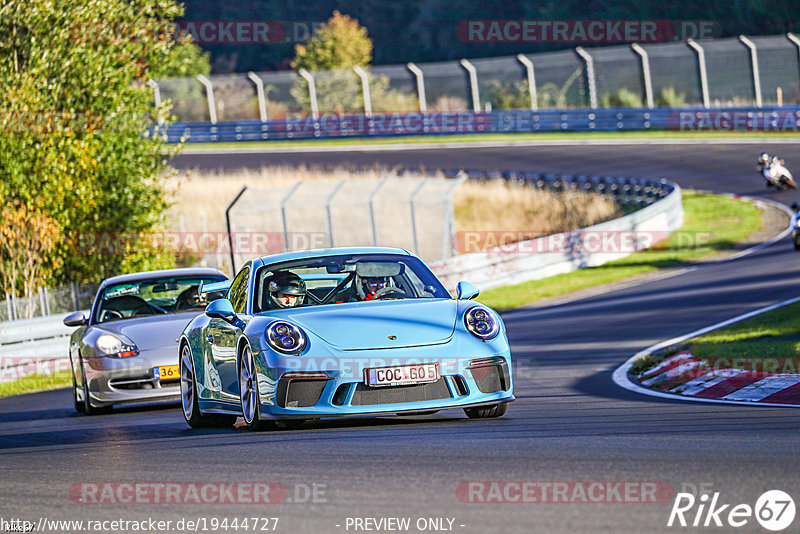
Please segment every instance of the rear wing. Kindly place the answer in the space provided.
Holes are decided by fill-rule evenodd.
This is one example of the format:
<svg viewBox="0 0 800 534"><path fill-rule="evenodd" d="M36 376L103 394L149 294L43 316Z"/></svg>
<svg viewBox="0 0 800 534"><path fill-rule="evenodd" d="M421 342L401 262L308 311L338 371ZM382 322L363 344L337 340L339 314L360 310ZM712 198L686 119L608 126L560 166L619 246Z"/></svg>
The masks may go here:
<svg viewBox="0 0 800 534"><path fill-rule="evenodd" d="M230 287L233 280L229 279L223 281L210 283L203 281L201 281L198 291L199 294L208 293L218 291L227 291Z"/></svg>

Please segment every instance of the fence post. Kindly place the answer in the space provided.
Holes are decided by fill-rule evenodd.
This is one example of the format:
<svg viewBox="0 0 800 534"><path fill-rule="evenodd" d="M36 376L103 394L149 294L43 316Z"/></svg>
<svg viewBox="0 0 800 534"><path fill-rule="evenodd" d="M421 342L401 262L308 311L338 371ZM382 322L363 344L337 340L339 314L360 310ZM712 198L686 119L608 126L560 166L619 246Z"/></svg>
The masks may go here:
<svg viewBox="0 0 800 534"><path fill-rule="evenodd" d="M14 308L11 295L8 293L6 293L6 304L8 316L8 320L10 321L14 320Z"/></svg>
<svg viewBox="0 0 800 534"><path fill-rule="evenodd" d="M211 82L209 78L203 75L197 75L197 80L201 82L205 87L207 99L210 118L210 122L213 124L217 124L217 117L213 87Z"/></svg>
<svg viewBox="0 0 800 534"><path fill-rule="evenodd" d="M589 104L592 109L597 109L597 100L596 83L593 59L591 55L586 50L581 47L577 47L575 51L585 62L587 78L589 94Z"/></svg>
<svg viewBox="0 0 800 534"><path fill-rule="evenodd" d="M298 73L307 81L308 85L309 94L312 116L315 121L319 119L319 113L316 90L314 77L308 70L304 69L299 69Z"/></svg>
<svg viewBox="0 0 800 534"><path fill-rule="evenodd" d="M288 223L286 210L286 206L289 200L300 186L303 184L300 180L293 185L285 196L281 200L280 205L282 226L284 241L284 251L288 252L290 250L289 245L289 240Z"/></svg>
<svg viewBox="0 0 800 534"><path fill-rule="evenodd" d="M414 75L416 79L416 84L419 103L419 110L423 113L427 111L427 106L423 71L413 63L407 63L407 67Z"/></svg>
<svg viewBox="0 0 800 534"><path fill-rule="evenodd" d="M72 281L70 285L71 293L73 304L73 311L77 311L80 310L80 302L78 285L76 281Z"/></svg>
<svg viewBox="0 0 800 534"><path fill-rule="evenodd" d="M460 186L467 180L468 176L462 169L457 175L452 184L446 193L447 199L446 215L443 233L442 248L442 259L446 259L452 255L453 246L452 242L454 225L454 213L452 200L452 196L456 189Z"/></svg>
<svg viewBox="0 0 800 534"><path fill-rule="evenodd" d="M654 102L652 85L651 74L649 63L649 57L645 49L637 43L632 43L631 46L634 52L640 56L643 75L643 82L645 90L645 96L647 105L650 109L654 108Z"/></svg>
<svg viewBox="0 0 800 534"><path fill-rule="evenodd" d="M353 71L357 74L361 81L364 111L366 117L371 117L372 112L368 73L360 66L354 66Z"/></svg>
<svg viewBox="0 0 800 534"><path fill-rule="evenodd" d="M45 307L46 309L44 294L41 287L40 286L38 293L41 310L41 316L46 316Z"/></svg>
<svg viewBox="0 0 800 534"><path fill-rule="evenodd" d="M419 247L416 222L415 219L415 204L416 196L427 183L429 179L422 179L415 189L412 192L409 198L412 238L413 236L414 253L419 255Z"/></svg>
<svg viewBox="0 0 800 534"><path fill-rule="evenodd" d="M44 310L46 316L50 316L49 293L47 287L43 287L42 290L44 294L44 300L45 306Z"/></svg>
<svg viewBox="0 0 800 534"><path fill-rule="evenodd" d="M225 212L226 226L230 251L231 269L232 274L231 275L232 279L236 275L234 245L233 240L231 228L232 230L230 219L230 211L246 190L248 186L243 186L226 208Z"/></svg>
<svg viewBox="0 0 800 534"><path fill-rule="evenodd" d="M340 180L334 187L332 191L325 200L328 229L330 237L330 245L332 248L336 246L335 243L335 236L333 226L333 222L331 208L331 204L333 199L341 188L346 182L348 180Z"/></svg>
<svg viewBox="0 0 800 534"><path fill-rule="evenodd" d="M473 64L466 59L461 59L460 62L461 66L468 72L470 83L470 89L473 106L473 110L476 114L481 111L478 82L477 77L477 72Z"/></svg>
<svg viewBox="0 0 800 534"><path fill-rule="evenodd" d="M378 193L386 183L387 179L386 177L383 177L378 183L377 185L370 194L368 200L370 211L371 228L373 239L373 245L377 247L378 243L376 220L374 205L374 200Z"/></svg>
<svg viewBox="0 0 800 534"><path fill-rule="evenodd" d="M154 106L157 110L161 105L161 101L160 88L157 82L151 79L147 81L147 85L153 89ZM164 121L159 113L158 124L160 126L164 124Z"/></svg>
<svg viewBox="0 0 800 534"><path fill-rule="evenodd" d="M255 84L257 92L258 103L261 122L268 122L268 117L266 107L266 98L265 96L263 80L253 72L251 70L247 75L250 80Z"/></svg>
<svg viewBox="0 0 800 534"><path fill-rule="evenodd" d="M740 35L739 39L750 51L751 64L753 80L756 104L757 108L762 106L762 97L759 70L756 45L744 35Z"/></svg>
<svg viewBox="0 0 800 534"><path fill-rule="evenodd" d="M526 70L531 106L531 111L536 111L538 108L538 102L535 78L534 64L528 57L521 53L517 55L517 60L522 63Z"/></svg>
<svg viewBox="0 0 800 534"><path fill-rule="evenodd" d="M787 38L797 47L798 53L798 70L800 70L800 40L797 36L792 33L787 33Z"/></svg>
<svg viewBox="0 0 800 534"><path fill-rule="evenodd" d="M697 57L703 104L705 108L709 108L710 106L705 58L703 47L692 39L688 39L686 44L696 51Z"/></svg>

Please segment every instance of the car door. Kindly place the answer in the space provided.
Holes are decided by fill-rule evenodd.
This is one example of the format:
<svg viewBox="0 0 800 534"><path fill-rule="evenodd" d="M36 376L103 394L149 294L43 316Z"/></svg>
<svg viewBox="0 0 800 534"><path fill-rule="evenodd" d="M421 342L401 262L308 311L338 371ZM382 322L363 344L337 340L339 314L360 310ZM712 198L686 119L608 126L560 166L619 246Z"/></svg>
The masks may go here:
<svg viewBox="0 0 800 534"><path fill-rule="evenodd" d="M206 339L210 347L212 364L219 378L220 386L219 396L221 400L239 401L239 393L236 343L241 333L244 323L240 321L247 307L247 299L249 284L250 265L247 265L241 270L232 283L228 293L228 298L231 302L236 313L240 320L233 324L219 318L212 318L206 328Z"/></svg>

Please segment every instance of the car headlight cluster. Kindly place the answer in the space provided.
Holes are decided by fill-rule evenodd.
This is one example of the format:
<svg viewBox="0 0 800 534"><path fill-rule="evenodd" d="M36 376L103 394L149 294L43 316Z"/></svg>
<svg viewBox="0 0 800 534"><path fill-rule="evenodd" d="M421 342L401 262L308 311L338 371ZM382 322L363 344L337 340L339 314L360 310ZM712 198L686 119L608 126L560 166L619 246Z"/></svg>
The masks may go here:
<svg viewBox="0 0 800 534"><path fill-rule="evenodd" d="M496 337L500 330L500 326L499 321L492 312L485 308L480 306L469 308L465 315L465 323L468 330L477 337L483 340L488 340Z"/></svg>
<svg viewBox="0 0 800 534"><path fill-rule="evenodd" d="M266 330L266 338L270 346L274 349L282 353L289 354L298 354L304 349L307 343L307 339L305 333L297 326L288 322L282 321L277 321L270 324Z"/></svg>
<svg viewBox="0 0 800 534"><path fill-rule="evenodd" d="M100 353L105 356L124 358L138 355L138 350L136 346L131 344L126 343L116 336L111 334L103 334L97 338L95 345Z"/></svg>

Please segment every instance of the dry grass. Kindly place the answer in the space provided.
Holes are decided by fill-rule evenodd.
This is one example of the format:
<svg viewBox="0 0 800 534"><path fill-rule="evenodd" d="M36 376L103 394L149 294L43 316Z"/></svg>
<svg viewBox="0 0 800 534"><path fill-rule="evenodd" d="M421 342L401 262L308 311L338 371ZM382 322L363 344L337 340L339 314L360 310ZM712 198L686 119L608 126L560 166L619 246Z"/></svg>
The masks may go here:
<svg viewBox="0 0 800 534"><path fill-rule="evenodd" d="M573 230L610 219L619 214L619 207L605 197L579 192L567 192L560 194L496 182L465 182L455 193L453 198L457 231L497 231L514 232L522 238ZM276 166L263 168L258 171L242 170L227 174L212 172L194 172L173 178L168 184L174 195L174 204L169 213L169 224L174 230L179 228L178 220L182 220L182 229L188 231L208 230L221 231L225 229L224 209L244 184L249 188L285 190L296 182L327 182L358 179L376 180L387 174L388 169L376 168L363 171L344 168L325 169L309 167L294 167Z"/></svg>
<svg viewBox="0 0 800 534"><path fill-rule="evenodd" d="M183 217L186 230L201 230L204 219L209 231L220 231L225 229L224 209L243 186L254 189L285 188L298 181L309 182L328 182L351 179L355 177L378 180L388 171L377 168L362 173L348 168L323 169L308 167L273 166L263 167L257 171L243 169L230 173L193 171L170 179L167 185L173 196L173 205L168 213L170 223L175 229L179 217Z"/></svg>
<svg viewBox="0 0 800 534"><path fill-rule="evenodd" d="M509 241L497 243L502 244L515 240L533 238L590 226L613 218L619 214L619 208L614 202L600 195L573 191L558 193L533 189L526 186L496 182L482 183L466 182L454 194L454 204L457 232L502 232ZM493 243L487 240L487 247Z"/></svg>

